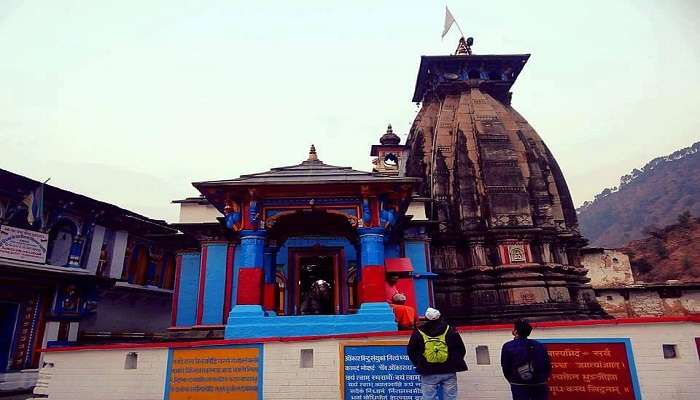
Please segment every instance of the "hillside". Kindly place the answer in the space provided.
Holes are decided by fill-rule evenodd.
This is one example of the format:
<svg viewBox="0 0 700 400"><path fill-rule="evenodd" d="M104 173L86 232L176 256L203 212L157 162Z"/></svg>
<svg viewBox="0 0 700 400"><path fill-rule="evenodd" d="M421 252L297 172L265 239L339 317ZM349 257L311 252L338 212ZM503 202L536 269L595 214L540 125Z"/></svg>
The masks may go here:
<svg viewBox="0 0 700 400"><path fill-rule="evenodd" d="M684 281L700 281L700 220L692 217L687 212L678 217L679 222L661 229L650 229L645 232L649 235L643 239L631 241L626 247L621 250L629 255L635 278L645 282L661 282L674 279Z"/></svg>
<svg viewBox="0 0 700 400"><path fill-rule="evenodd" d="M577 211L582 234L590 241L590 245L604 247L621 247L633 240L642 238L646 227L659 227L674 223L677 216L687 209L694 215L700 215L700 141L691 146L677 151L667 156L654 159L640 169L635 169L629 174L621 177L619 186L605 189L591 202L585 202Z"/></svg>

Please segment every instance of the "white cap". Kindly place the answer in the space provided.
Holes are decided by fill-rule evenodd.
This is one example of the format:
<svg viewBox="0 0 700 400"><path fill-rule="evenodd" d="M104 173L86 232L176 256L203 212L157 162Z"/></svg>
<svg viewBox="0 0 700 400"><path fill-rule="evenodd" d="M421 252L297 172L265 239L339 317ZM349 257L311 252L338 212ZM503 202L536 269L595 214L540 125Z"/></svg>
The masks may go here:
<svg viewBox="0 0 700 400"><path fill-rule="evenodd" d="M437 309L431 308L427 308L425 312L425 317L429 320L436 320L440 318L441 314Z"/></svg>

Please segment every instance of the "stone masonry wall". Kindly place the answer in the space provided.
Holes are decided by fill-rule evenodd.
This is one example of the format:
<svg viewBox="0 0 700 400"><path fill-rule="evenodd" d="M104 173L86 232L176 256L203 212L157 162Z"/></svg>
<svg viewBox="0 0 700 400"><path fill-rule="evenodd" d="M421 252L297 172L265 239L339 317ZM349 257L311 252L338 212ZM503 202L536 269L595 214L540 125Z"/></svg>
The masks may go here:
<svg viewBox="0 0 700 400"><path fill-rule="evenodd" d="M588 270L587 276L591 279L591 285L595 288L602 288L623 287L635 284L628 255L616 250L606 249L602 249L594 252L585 252L582 257L582 263Z"/></svg>

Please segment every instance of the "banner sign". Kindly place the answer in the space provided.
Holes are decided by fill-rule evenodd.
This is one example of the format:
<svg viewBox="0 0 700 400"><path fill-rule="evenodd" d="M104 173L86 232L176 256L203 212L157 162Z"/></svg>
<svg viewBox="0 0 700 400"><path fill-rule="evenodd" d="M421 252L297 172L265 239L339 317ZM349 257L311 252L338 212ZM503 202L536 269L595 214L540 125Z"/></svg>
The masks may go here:
<svg viewBox="0 0 700 400"><path fill-rule="evenodd" d="M548 382L551 399L572 400L641 400L636 372L629 339L605 339L559 339L539 340L546 346L552 365L552 373Z"/></svg>
<svg viewBox="0 0 700 400"><path fill-rule="evenodd" d="M375 342L359 342L342 343L340 349L340 364L341 398L345 400L421 400L420 377L416 372L407 355L405 342L397 342L377 341Z"/></svg>
<svg viewBox="0 0 700 400"><path fill-rule="evenodd" d="M47 255L48 238L49 234L4 225L0 227L0 257L18 260L40 263L45 263Z"/></svg>
<svg viewBox="0 0 700 400"><path fill-rule="evenodd" d="M166 380L164 400L262 400L263 358L263 345L243 346L213 347L189 349L174 349L170 350Z"/></svg>

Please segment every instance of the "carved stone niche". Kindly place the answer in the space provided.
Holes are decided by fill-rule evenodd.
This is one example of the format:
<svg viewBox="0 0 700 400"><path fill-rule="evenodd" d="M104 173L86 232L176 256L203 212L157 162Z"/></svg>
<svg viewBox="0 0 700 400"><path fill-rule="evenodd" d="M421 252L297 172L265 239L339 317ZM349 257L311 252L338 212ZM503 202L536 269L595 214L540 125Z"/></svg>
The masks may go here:
<svg viewBox="0 0 700 400"><path fill-rule="evenodd" d="M498 291L494 289L492 290L475 290L471 292L470 296L471 304L474 306L484 306L499 305L499 300Z"/></svg>
<svg viewBox="0 0 700 400"><path fill-rule="evenodd" d="M561 303L566 303L571 302L571 296L569 290L565 287L558 286L556 287L548 287L549 296L552 302Z"/></svg>
<svg viewBox="0 0 700 400"><path fill-rule="evenodd" d="M541 254L540 252L541 260L542 264L551 264L555 262L552 252L552 246L551 242L545 241L544 241L540 244L540 248Z"/></svg>
<svg viewBox="0 0 700 400"><path fill-rule="evenodd" d="M549 294L546 288L542 287L523 287L519 288L515 288L501 289L501 291L505 304L510 305L521 305L545 303L549 302Z"/></svg>
<svg viewBox="0 0 700 400"><path fill-rule="evenodd" d="M499 243L498 247L500 262L504 265L532 263L532 257L528 243L523 241L507 241Z"/></svg>
<svg viewBox="0 0 700 400"><path fill-rule="evenodd" d="M431 246L431 255L433 271L452 272L464 271L472 264L469 256L465 254L466 250L465 248L461 248L451 244L449 245L443 245Z"/></svg>
<svg viewBox="0 0 700 400"><path fill-rule="evenodd" d="M489 266L489 262L487 252L485 245L483 241L473 241L468 243L470 265L474 267L482 267Z"/></svg>

